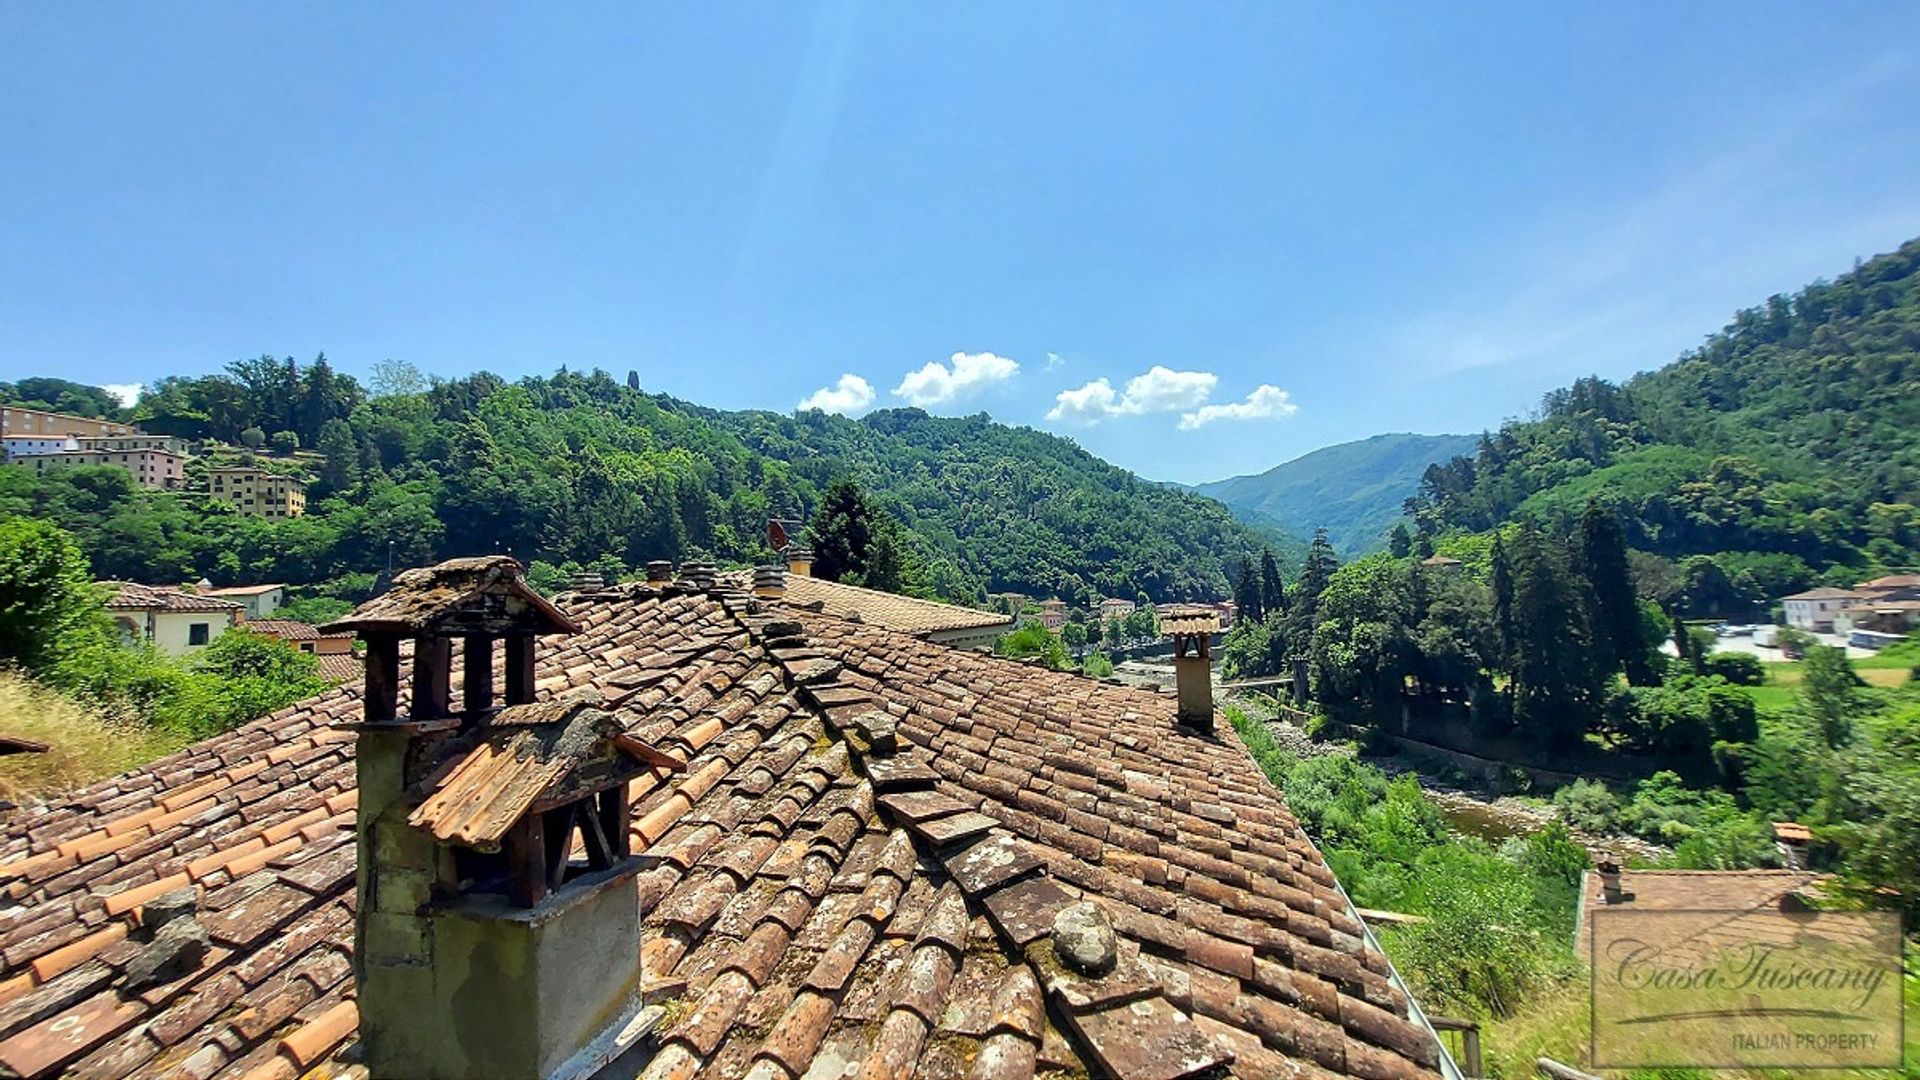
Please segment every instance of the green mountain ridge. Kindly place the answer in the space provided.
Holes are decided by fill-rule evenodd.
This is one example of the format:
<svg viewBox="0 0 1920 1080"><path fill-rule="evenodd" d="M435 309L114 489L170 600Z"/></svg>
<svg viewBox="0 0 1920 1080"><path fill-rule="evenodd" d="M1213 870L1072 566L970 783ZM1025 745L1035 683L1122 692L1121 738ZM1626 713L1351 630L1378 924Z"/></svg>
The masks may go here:
<svg viewBox="0 0 1920 1080"><path fill-rule="evenodd" d="M1520 517L1565 523L1592 499L1620 513L1634 549L1688 564L1688 587L1704 607L1752 606L1817 583L1845 584L1920 563L1920 239L1864 262L1840 277L1739 312L1725 328L1675 361L1619 384L1592 377L1546 395L1535 418L1512 422L1480 439L1474 451L1431 467L1421 479L1415 517L1424 532L1483 531Z"/></svg>
<svg viewBox="0 0 1920 1080"><path fill-rule="evenodd" d="M1384 546L1386 534L1403 515L1403 501L1417 492L1420 477L1429 466L1474 448L1473 436L1390 433L1324 447L1262 472L1191 486L1188 490L1222 501L1244 522L1283 529L1300 538L1325 527L1331 544L1344 555L1360 555Z"/></svg>
<svg viewBox="0 0 1920 1080"><path fill-rule="evenodd" d="M220 442L313 448L310 456L261 458L272 467L309 476L309 515L273 522L208 502L202 459L189 468L190 492L139 490L123 470L79 468L42 475L0 468L0 513L48 517L76 534L99 577L160 582L191 580L333 582L343 596L365 587L376 572L458 554L505 551L529 560L629 572L648 559L763 562L773 558L763 539L768 517L806 519L833 478L851 476L909 527L923 591L964 601L1006 589L1085 602L1095 595L1206 600L1230 594L1226 568L1287 538L1242 524L1217 502L1145 481L1056 435L998 424L984 415L938 418L914 409L882 410L857 420L821 413L726 412L643 392L602 372L561 372L511 383L487 373L372 396L321 358L306 366L266 357L230 364L223 375L161 379L124 417L152 431ZM0 400L83 402L90 395L57 379L0 383Z"/></svg>

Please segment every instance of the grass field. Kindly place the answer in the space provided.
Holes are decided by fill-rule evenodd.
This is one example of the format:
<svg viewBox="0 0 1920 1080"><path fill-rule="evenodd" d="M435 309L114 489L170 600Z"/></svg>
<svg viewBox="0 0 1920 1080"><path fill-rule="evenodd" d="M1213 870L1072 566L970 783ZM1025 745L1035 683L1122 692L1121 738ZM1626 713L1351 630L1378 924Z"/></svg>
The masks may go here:
<svg viewBox="0 0 1920 1080"><path fill-rule="evenodd" d="M1797 700L1797 687L1804 675L1804 664L1799 661L1773 661L1764 663L1767 682L1761 686L1748 688L1758 707L1771 710L1789 706ZM1872 686L1889 688L1904 685L1909 681L1915 662L1910 652L1904 649L1894 656L1876 655L1853 659L1852 665L1863 681Z"/></svg>

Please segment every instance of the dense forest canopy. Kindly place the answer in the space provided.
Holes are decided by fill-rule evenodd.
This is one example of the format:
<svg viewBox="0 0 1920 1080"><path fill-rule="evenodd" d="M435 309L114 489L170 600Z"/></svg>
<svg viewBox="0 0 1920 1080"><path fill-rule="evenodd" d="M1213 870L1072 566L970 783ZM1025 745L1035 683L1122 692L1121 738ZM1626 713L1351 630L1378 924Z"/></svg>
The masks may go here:
<svg viewBox="0 0 1920 1080"><path fill-rule="evenodd" d="M878 412L857 421L818 412L789 415L711 410L638 389L638 378L567 371L510 383L486 372L454 380L428 380L405 364L381 364L368 387L334 370L323 354L309 364L265 356L233 363L218 375L160 378L130 410L96 389L45 378L0 385L6 400L114 416L207 444L179 494L139 490L123 470L80 468L39 476L20 469L0 470L0 513L51 518L75 533L102 578L329 583L339 596L360 593L383 571L456 554L503 551L557 565L571 562L619 574L650 559L762 561L772 558L763 540L769 517L807 519L835 478L852 478L905 527L919 590L964 601L1008 589L1086 602L1096 595L1179 599L1223 597L1230 589L1225 569L1272 540L1236 522L1219 503L1147 483L1060 438L976 416L942 419L911 408ZM309 515L287 522L242 516L205 498L206 464L269 449L268 466L309 479Z"/></svg>
<svg viewBox="0 0 1920 1080"><path fill-rule="evenodd" d="M1409 509L1423 532L1480 531L1517 517L1565 521L1595 499L1623 514L1631 546L1669 559L1709 555L1729 580L1747 574L1748 600L1782 595L1819 582L1846 583L1920 561L1920 241L1912 241L1839 277L1738 313L1731 324L1676 362L1618 385L1590 377L1546 396L1535 419L1512 422L1481 438L1477 452L1429 468Z"/></svg>

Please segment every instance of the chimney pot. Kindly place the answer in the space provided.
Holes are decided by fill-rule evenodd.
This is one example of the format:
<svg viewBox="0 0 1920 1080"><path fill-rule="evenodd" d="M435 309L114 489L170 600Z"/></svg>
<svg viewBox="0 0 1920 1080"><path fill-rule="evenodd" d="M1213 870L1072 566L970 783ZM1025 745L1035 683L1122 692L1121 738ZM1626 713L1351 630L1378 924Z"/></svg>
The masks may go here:
<svg viewBox="0 0 1920 1080"><path fill-rule="evenodd" d="M776 599L783 596L786 588L786 568L778 564L755 567L753 578L753 590L755 595L763 598Z"/></svg>
<svg viewBox="0 0 1920 1080"><path fill-rule="evenodd" d="M811 567L813 559L813 554L810 549L798 546L788 548L787 555L788 572L792 575L798 577L811 577Z"/></svg>
<svg viewBox="0 0 1920 1080"><path fill-rule="evenodd" d="M1211 608L1189 605L1169 607L1161 619L1162 632L1172 639L1174 647L1175 690L1178 700L1176 713L1179 723L1194 730L1208 732L1214 729L1210 641L1219 628L1218 614Z"/></svg>
<svg viewBox="0 0 1920 1080"><path fill-rule="evenodd" d="M651 560L646 565L646 579L649 584L656 585L662 585L671 581L673 574L673 568L672 563L666 560Z"/></svg>

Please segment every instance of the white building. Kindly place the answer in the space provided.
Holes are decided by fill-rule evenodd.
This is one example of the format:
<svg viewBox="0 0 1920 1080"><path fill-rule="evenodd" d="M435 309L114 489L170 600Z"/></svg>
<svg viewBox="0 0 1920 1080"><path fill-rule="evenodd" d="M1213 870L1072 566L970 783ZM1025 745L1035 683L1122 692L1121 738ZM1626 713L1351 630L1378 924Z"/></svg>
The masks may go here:
<svg viewBox="0 0 1920 1080"><path fill-rule="evenodd" d="M0 447L7 458L72 452L80 449L79 439L72 436L10 436L0 440Z"/></svg>
<svg viewBox="0 0 1920 1080"><path fill-rule="evenodd" d="M1783 598L1782 602L1788 626L1798 629L1817 632L1833 632L1835 614L1861 600L1861 594L1847 589L1821 587Z"/></svg>
<svg viewBox="0 0 1920 1080"><path fill-rule="evenodd" d="M246 618L250 620L268 618L286 603L286 585L279 583L198 589L198 595L218 598L242 604L246 611Z"/></svg>
<svg viewBox="0 0 1920 1080"><path fill-rule="evenodd" d="M1102 622L1117 619L1122 619L1134 613L1137 608L1136 602L1117 598L1109 598L1101 601L1099 608L1099 614Z"/></svg>
<svg viewBox="0 0 1920 1080"><path fill-rule="evenodd" d="M178 656L199 650L241 622L245 615L244 605L225 599L188 592L181 589L132 583L115 583L115 592L106 605L125 639L149 641L160 651L169 655Z"/></svg>

